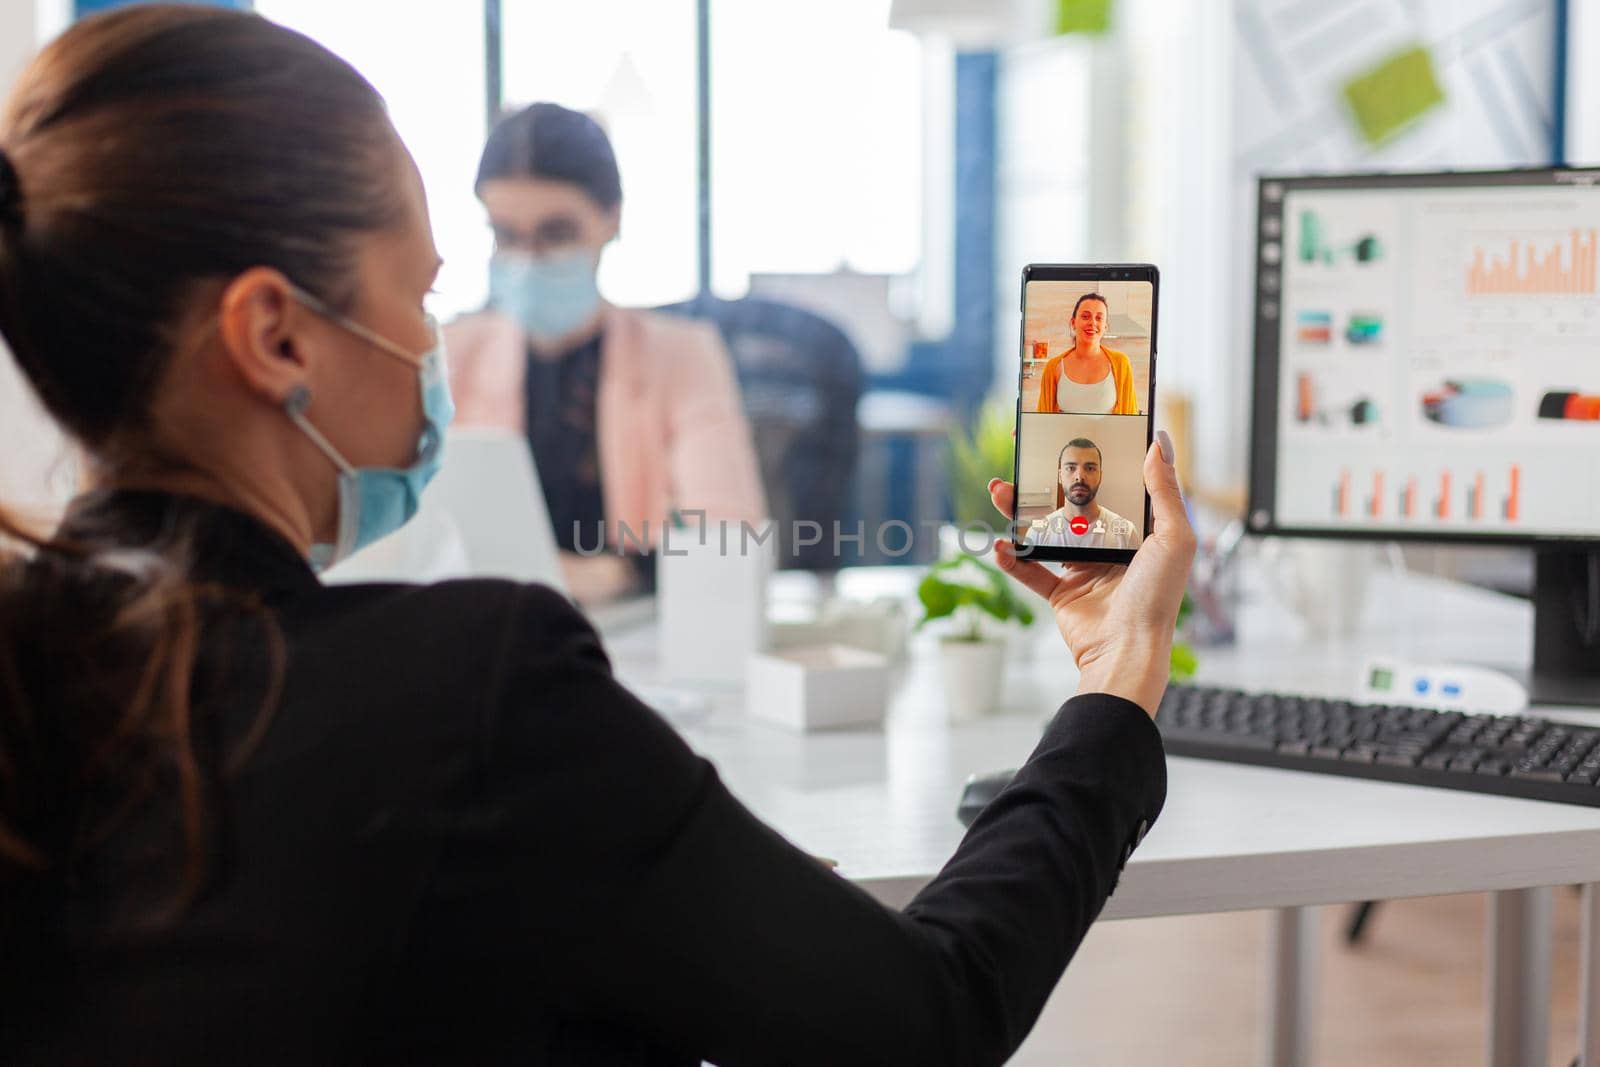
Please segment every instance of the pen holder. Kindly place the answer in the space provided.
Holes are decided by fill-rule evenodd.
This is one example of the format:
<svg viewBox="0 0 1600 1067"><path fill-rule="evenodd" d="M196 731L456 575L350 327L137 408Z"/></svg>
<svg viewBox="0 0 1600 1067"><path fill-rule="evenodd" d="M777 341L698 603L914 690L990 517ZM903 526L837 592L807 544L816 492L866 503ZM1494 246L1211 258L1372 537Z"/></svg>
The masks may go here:
<svg viewBox="0 0 1600 1067"><path fill-rule="evenodd" d="M1309 637L1320 639L1350 637L1358 631L1365 609L1367 583L1380 557L1372 545L1296 540L1275 541L1264 557L1266 575L1281 600L1302 622Z"/></svg>
<svg viewBox="0 0 1600 1067"><path fill-rule="evenodd" d="M744 681L748 656L767 647L766 586L777 553L773 524L707 523L702 525L670 528L663 533L658 552L658 637L663 674L671 681L738 685Z"/></svg>

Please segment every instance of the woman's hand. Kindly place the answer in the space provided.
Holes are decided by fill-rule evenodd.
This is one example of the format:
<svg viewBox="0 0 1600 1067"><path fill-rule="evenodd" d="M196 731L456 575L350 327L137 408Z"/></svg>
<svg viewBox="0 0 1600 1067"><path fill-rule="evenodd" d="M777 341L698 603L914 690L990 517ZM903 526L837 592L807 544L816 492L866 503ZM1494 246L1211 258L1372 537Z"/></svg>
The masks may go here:
<svg viewBox="0 0 1600 1067"><path fill-rule="evenodd" d="M1018 558L1009 539L995 544L998 566L1049 601L1059 628L1081 671L1079 693L1102 692L1130 699L1153 717L1167 685L1174 628L1197 544L1185 510L1172 460L1172 444L1164 431L1146 455L1143 478L1152 500L1154 528L1127 567L1110 564L1065 564L1060 575L1039 562ZM989 486L993 503L1010 520L1015 487L997 478Z"/></svg>
<svg viewBox="0 0 1600 1067"><path fill-rule="evenodd" d="M592 556L563 551L561 555L562 572L570 595L583 606L591 606L618 599L630 592L637 586L637 574L631 562L619 554L608 552Z"/></svg>

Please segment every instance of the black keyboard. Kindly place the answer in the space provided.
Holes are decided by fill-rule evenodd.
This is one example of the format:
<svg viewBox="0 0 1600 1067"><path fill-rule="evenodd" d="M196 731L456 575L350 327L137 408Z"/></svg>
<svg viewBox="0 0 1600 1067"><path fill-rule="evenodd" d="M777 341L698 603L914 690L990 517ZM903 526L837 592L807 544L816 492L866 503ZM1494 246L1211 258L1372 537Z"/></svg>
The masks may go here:
<svg viewBox="0 0 1600 1067"><path fill-rule="evenodd" d="M1200 757L1267 766L1600 807L1600 727L1579 726L1530 716L1498 716L1381 705L1366 705L1331 699L1173 685L1165 695L1156 718L1168 755Z"/></svg>

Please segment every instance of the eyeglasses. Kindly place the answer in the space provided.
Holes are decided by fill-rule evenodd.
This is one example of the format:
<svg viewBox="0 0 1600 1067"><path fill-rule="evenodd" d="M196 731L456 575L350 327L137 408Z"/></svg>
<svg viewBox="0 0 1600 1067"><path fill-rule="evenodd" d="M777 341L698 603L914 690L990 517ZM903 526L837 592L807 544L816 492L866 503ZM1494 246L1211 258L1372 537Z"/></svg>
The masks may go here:
<svg viewBox="0 0 1600 1067"><path fill-rule="evenodd" d="M543 221L531 231L524 230L491 221L490 226L497 250L523 252L540 258L579 243L581 228L577 220L563 216L558 216Z"/></svg>

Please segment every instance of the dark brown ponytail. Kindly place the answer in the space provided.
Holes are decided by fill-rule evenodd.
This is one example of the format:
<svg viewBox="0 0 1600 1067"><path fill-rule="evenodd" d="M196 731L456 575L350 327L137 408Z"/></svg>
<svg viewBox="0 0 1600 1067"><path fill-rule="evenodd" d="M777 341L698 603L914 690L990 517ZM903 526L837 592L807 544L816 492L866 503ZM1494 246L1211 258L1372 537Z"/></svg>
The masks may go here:
<svg viewBox="0 0 1600 1067"><path fill-rule="evenodd" d="M356 242L401 218L395 136L380 97L355 70L314 42L255 16L203 6L139 5L80 22L41 53L15 86L0 121L0 148L9 164L10 204L0 221L0 334L47 410L96 462L110 467L137 452L147 431L153 396L202 295L250 267L272 266L337 309L353 299ZM267 670L249 672L264 707L272 706L284 651L268 610L234 593L197 584L189 573L190 536L176 530L134 567L108 564L105 539L32 532L0 509L0 889L66 866L155 799L173 799L186 852L180 868L185 897L201 883L208 783L225 770L226 754L213 751L196 711L202 692L224 683L201 664L199 636L231 632Z"/></svg>

